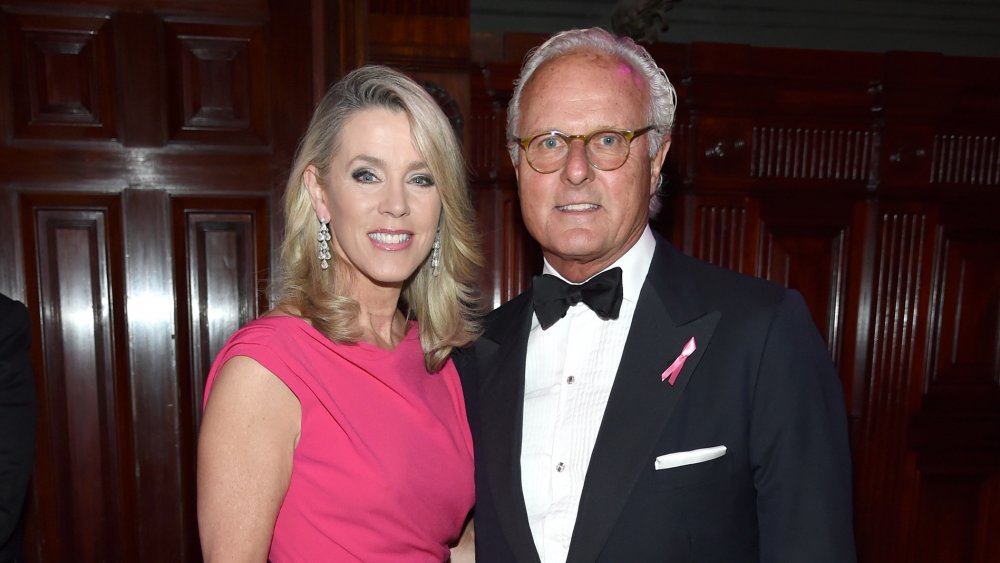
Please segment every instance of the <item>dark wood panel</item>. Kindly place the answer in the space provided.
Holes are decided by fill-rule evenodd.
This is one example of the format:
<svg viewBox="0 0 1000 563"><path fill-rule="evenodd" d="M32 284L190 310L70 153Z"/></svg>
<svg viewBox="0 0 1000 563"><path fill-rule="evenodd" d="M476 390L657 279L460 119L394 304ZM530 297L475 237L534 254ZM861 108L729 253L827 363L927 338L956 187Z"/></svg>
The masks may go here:
<svg viewBox="0 0 1000 563"><path fill-rule="evenodd" d="M1000 380L1000 271L996 264L1000 254L1000 227L965 226L959 225L941 225L937 238L938 270L932 290L936 301L928 343L931 353L928 385L967 385L980 387L980 391L996 391Z"/></svg>
<svg viewBox="0 0 1000 563"><path fill-rule="evenodd" d="M942 475L923 476L921 481L917 520L913 537L913 561L921 563L946 563L956 561L973 562L977 544L976 537L978 532L976 522L979 516L979 493L984 484L982 479L970 479L966 476Z"/></svg>
<svg viewBox="0 0 1000 563"><path fill-rule="evenodd" d="M543 263L540 248L531 238L524 227L521 217L520 203L516 193L508 190L479 188L473 190L473 200L482 229L483 248L487 266L482 277L482 297L487 308L494 308L518 295L529 287L533 276L541 272Z"/></svg>
<svg viewBox="0 0 1000 563"><path fill-rule="evenodd" d="M129 418L135 436L136 500L136 531L139 553L152 554L160 561L183 561L197 553L197 537L188 523L195 518L193 483L188 482L182 466L183 455L178 416L181 400L177 379L176 332L174 285L168 216L168 194L163 190L125 189L122 195L126 254L123 265L127 285L128 349L132 393L131 406L138 415ZM142 558L151 561L150 554Z"/></svg>
<svg viewBox="0 0 1000 563"><path fill-rule="evenodd" d="M684 196L684 223L683 249L686 253L716 265L752 275L756 270L755 250L759 227L759 206L757 201L740 195L688 195Z"/></svg>
<svg viewBox="0 0 1000 563"><path fill-rule="evenodd" d="M267 86L270 82L262 24L244 26L198 23L171 20L166 22L166 54L170 79L170 134L172 142L196 142L212 144L238 144L269 145L269 103Z"/></svg>
<svg viewBox="0 0 1000 563"><path fill-rule="evenodd" d="M112 18L116 35L115 39L117 67L117 75L120 81L117 87L118 91L125 91L129 94L120 97L120 138L123 145L129 147L160 147L165 144L168 136L167 107L165 101L167 77L162 64L165 52L163 22L156 14L127 11L115 13Z"/></svg>
<svg viewBox="0 0 1000 563"><path fill-rule="evenodd" d="M848 269L848 255L852 231L852 203L848 200L813 199L806 200L783 197L761 201L761 219L759 247L755 252L758 261L756 275L794 289L802 293L836 363L840 364L841 354L844 308L846 301L846 287L852 273Z"/></svg>
<svg viewBox="0 0 1000 563"><path fill-rule="evenodd" d="M983 134L938 134L934 136L930 159L931 163L930 182L936 184L963 184L988 186L1000 184L1000 137L984 130Z"/></svg>
<svg viewBox="0 0 1000 563"><path fill-rule="evenodd" d="M859 550L874 560L909 561L914 556L911 532L918 513L917 492L920 478L907 445L909 418L918 398L923 356L920 335L925 324L914 322L927 307L929 274L928 261L930 219L926 209L919 205L882 206L879 214L871 347L862 426L859 431L856 458L859 463L856 482L859 519L866 524L858 532Z"/></svg>
<svg viewBox="0 0 1000 563"><path fill-rule="evenodd" d="M33 189L45 191L62 191L70 184L91 192L119 192L125 186L170 186L173 193L267 193L274 189L279 163L270 157L268 150L261 149L233 152L228 149L211 149L209 156L191 147L173 146L163 149L125 148L104 144L97 146L90 144L70 147L34 146L11 146L0 150L0 184L30 178Z"/></svg>
<svg viewBox="0 0 1000 563"><path fill-rule="evenodd" d="M191 404L194 429L198 426L205 380L214 357L231 334L267 308L268 254L268 217L266 200L262 198L232 200L200 198L174 198L171 203L178 286L178 310L185 337L180 344L187 349L185 367L190 379L184 383L193 395L187 399Z"/></svg>
<svg viewBox="0 0 1000 563"><path fill-rule="evenodd" d="M111 140L117 137L114 89L115 85L111 23L108 16L89 17L15 12L7 15L11 70L11 81L15 137L20 139Z"/></svg>
<svg viewBox="0 0 1000 563"><path fill-rule="evenodd" d="M196 561L200 553L197 537L195 495L197 429L200 425L204 385L212 362L226 340L237 329L254 318L269 306L265 288L268 281L268 218L266 197L233 199L185 197L171 199L169 229L172 233L173 274L176 281L177 325L177 363L174 382L178 398L177 407L179 456L174 460L180 464L180 479L182 486L185 547L184 560Z"/></svg>
<svg viewBox="0 0 1000 563"><path fill-rule="evenodd" d="M0 225L6 225L5 236L0 236L0 263L5 265L0 271L0 293L19 301L26 302L26 299L23 276L18 274L23 271L22 239L16 234L20 232L20 217L18 211L18 195L15 191L0 189Z"/></svg>
<svg viewBox="0 0 1000 563"><path fill-rule="evenodd" d="M995 521L996 484L1000 479L1000 268L996 267L1000 250L1000 228L987 200L985 205L947 203L941 206L934 238L935 248L926 346L928 359L924 375L920 407L911 420L909 440L922 476L919 493L921 518L912 533L922 561L991 561L1000 557L1000 548L983 526Z"/></svg>
<svg viewBox="0 0 1000 563"><path fill-rule="evenodd" d="M867 181L870 176L875 144L872 132L862 129L839 129L804 127L800 125L786 127L764 126L754 127L751 154L751 176L817 180Z"/></svg>
<svg viewBox="0 0 1000 563"><path fill-rule="evenodd" d="M75 195L56 196L24 194L20 214L25 223L25 251L30 267L38 270L37 287L30 287L32 308L41 312L36 334L36 360L40 408L39 451L29 522L34 522L36 556L39 560L88 562L128 560L134 556L134 510L132 458L128 364L121 352L124 346L122 304L124 294L121 279L111 264L122 261L120 205L116 197Z"/></svg>
<svg viewBox="0 0 1000 563"><path fill-rule="evenodd" d="M369 9L371 13L395 15L416 16L426 16L430 15L441 16L469 17L469 2L456 2L452 0L368 0Z"/></svg>

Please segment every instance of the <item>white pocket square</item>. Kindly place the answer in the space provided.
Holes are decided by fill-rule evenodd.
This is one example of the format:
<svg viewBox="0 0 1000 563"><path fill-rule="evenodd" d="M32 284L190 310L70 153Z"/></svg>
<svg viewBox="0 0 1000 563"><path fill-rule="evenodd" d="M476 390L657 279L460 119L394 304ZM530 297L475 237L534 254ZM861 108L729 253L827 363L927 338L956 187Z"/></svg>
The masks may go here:
<svg viewBox="0 0 1000 563"><path fill-rule="evenodd" d="M724 456L727 450L725 445L718 446L687 451L671 453L659 456L655 459L654 466L656 470L666 469L708 461Z"/></svg>

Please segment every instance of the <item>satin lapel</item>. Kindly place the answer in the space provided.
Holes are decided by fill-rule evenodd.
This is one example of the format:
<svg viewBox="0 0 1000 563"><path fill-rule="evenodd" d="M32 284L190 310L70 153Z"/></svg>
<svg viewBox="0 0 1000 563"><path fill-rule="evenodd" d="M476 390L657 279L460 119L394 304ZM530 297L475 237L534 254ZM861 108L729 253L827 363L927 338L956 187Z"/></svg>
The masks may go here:
<svg viewBox="0 0 1000 563"><path fill-rule="evenodd" d="M715 327L721 317L720 312L706 312L678 326L674 321L667 302L671 298L660 283L665 267L662 260L654 260L639 298L622 358L588 468L567 562L591 562L597 559L645 464L652 463L654 447L669 422L671 414L691 378L698 376L696 369L709 344ZM686 361L673 386L661 379L661 374L678 356L691 337L695 338L697 349Z"/></svg>
<svg viewBox="0 0 1000 563"><path fill-rule="evenodd" d="M481 414L482 444L480 450L488 475L488 482L503 531L518 561L539 562L528 522L520 476L520 458L526 349L531 320L530 298L522 302L528 305L513 313L507 326L496 327L491 332L499 336L494 340L483 338L477 346L480 357L479 370L484 376L481 382L479 400Z"/></svg>

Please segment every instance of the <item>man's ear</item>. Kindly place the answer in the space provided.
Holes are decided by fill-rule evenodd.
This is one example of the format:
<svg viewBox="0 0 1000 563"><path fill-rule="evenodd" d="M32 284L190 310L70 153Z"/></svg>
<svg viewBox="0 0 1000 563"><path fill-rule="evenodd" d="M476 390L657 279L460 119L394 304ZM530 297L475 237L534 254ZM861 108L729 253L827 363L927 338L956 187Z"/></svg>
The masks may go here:
<svg viewBox="0 0 1000 563"><path fill-rule="evenodd" d="M658 179L667 154L671 144L671 137L665 136L660 146L656 153L650 161L650 188L649 195L653 197L659 185Z"/></svg>
<svg viewBox="0 0 1000 563"><path fill-rule="evenodd" d="M519 177L519 170L518 163L515 161L513 156L510 156L515 176L515 182L517 190L515 191L519 194L520 190Z"/></svg>
<svg viewBox="0 0 1000 563"><path fill-rule="evenodd" d="M310 164L303 172L302 179L305 188L308 192L312 206L318 218L329 220L330 216L326 202L326 192L320 180L318 171L315 166Z"/></svg>

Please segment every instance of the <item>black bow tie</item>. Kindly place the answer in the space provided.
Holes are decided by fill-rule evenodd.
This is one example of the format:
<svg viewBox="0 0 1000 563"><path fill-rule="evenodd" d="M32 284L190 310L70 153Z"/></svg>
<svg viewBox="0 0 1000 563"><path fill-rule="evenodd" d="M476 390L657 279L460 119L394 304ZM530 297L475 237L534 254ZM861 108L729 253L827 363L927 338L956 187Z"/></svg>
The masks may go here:
<svg viewBox="0 0 1000 563"><path fill-rule="evenodd" d="M621 282L622 271L619 266L603 272L580 285L569 284L554 275L536 275L533 280L533 301L534 309L542 328L546 329L565 316L568 308L582 301L593 310L603 319L618 319L624 293Z"/></svg>

